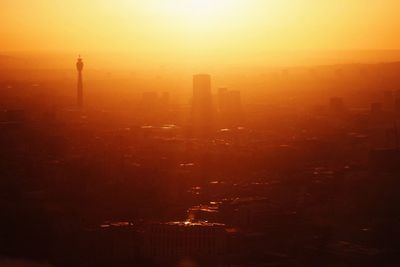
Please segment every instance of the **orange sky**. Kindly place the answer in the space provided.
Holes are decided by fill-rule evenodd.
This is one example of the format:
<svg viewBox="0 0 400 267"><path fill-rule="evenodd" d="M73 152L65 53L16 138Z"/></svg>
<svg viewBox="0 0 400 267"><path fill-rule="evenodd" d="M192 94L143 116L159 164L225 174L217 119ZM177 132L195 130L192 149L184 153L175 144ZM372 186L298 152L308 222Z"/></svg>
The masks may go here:
<svg viewBox="0 0 400 267"><path fill-rule="evenodd" d="M229 59L239 61L251 58L259 58L264 51L285 50L374 49L400 49L400 1L396 0L0 0L0 32L1 36L0 53L10 51L66 51L75 53L110 52L129 53L138 57L165 60L177 57L200 60L220 60Z"/></svg>

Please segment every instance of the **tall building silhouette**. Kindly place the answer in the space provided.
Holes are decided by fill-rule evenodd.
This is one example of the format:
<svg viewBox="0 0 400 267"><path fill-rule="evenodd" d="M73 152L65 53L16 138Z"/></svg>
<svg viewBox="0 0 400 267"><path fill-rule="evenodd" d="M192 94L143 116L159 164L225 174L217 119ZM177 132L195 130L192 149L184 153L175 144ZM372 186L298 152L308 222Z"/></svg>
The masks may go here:
<svg viewBox="0 0 400 267"><path fill-rule="evenodd" d="M84 65L84 64L80 55L77 61L76 66L78 73L77 92L77 104L79 108L83 107L83 86L82 73Z"/></svg>
<svg viewBox="0 0 400 267"><path fill-rule="evenodd" d="M198 74L193 76L193 107L195 110L198 109L206 109L211 107L212 105L211 83L211 76L207 74Z"/></svg>
<svg viewBox="0 0 400 267"><path fill-rule="evenodd" d="M192 113L193 117L194 125L197 130L202 132L206 132L212 128L214 115L213 108L211 86L211 76L207 74L198 74L193 76L193 96Z"/></svg>

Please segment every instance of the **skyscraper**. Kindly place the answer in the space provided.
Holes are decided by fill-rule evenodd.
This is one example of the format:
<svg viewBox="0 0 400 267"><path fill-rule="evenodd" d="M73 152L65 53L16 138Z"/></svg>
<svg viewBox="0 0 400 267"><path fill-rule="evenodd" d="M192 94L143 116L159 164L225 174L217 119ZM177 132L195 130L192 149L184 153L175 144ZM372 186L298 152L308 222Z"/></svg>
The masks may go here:
<svg viewBox="0 0 400 267"><path fill-rule="evenodd" d="M210 75L206 74L198 74L193 76L193 97L192 112L194 125L197 130L204 133L209 131L212 127L214 114L213 109L212 97L211 88L211 79Z"/></svg>
<svg viewBox="0 0 400 267"><path fill-rule="evenodd" d="M205 109L210 108L212 105L211 83L211 79L210 75L206 74L198 74L193 76L193 107L196 111L196 109L206 111Z"/></svg>
<svg viewBox="0 0 400 267"><path fill-rule="evenodd" d="M76 66L78 73L77 92L77 104L79 108L82 108L83 106L83 86L82 73L84 65L81 57L79 56L78 60L77 61Z"/></svg>

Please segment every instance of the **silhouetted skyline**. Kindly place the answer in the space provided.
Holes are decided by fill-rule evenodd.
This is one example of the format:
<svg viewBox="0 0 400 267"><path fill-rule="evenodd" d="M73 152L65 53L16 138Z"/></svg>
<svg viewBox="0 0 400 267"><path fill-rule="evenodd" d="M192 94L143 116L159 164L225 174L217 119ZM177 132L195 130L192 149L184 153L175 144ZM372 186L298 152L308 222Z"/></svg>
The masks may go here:
<svg viewBox="0 0 400 267"><path fill-rule="evenodd" d="M201 267L256 267L275 266L318 267L385 267L400 266L400 127L400 49L400 38L397 33L399 3L393 0L350 1L276 0L179 0L95 1L3 0L0 12L0 84L0 213L0 266L74 267L79 266Z"/></svg>

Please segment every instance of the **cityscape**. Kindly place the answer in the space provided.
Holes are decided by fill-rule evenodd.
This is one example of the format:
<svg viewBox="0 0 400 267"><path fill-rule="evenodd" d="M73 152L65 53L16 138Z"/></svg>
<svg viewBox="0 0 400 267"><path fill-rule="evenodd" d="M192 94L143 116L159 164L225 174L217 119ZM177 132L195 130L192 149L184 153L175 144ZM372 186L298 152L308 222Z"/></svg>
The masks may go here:
<svg viewBox="0 0 400 267"><path fill-rule="evenodd" d="M295 61L293 53L292 64L253 65L241 62L236 65L217 64L210 58L193 56L193 65L154 64L151 55L142 65L126 56L110 54L106 57L90 53L91 41L85 53L45 51L24 53L11 49L22 44L16 41L9 47L0 45L0 183L0 267L116 266L227 267L308 266L312 267L383 266L400 266L400 51L380 49L327 53L316 62ZM197 18L207 15L212 29L212 17L229 11L228 2L192 1ZM117 68L110 62L127 63L138 66ZM6 0L8 10L21 7ZM194 67L204 60L208 62L200 68ZM180 10L177 5L171 5L173 10ZM274 8L286 8L283 4Z"/></svg>

